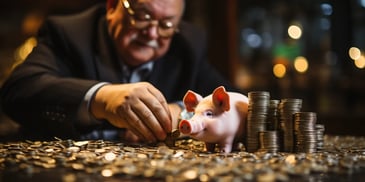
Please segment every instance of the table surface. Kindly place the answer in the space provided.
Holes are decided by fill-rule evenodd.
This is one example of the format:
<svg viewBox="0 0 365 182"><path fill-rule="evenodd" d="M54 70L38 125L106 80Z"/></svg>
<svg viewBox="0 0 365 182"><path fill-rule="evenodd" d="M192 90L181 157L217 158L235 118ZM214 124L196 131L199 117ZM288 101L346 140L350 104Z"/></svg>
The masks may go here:
<svg viewBox="0 0 365 182"><path fill-rule="evenodd" d="M323 149L312 153L296 153L274 152L246 152L243 148L228 154L222 153L209 153L204 150L204 142L188 139L177 140L172 148L162 144L152 145L130 144L100 140L92 141L57 140L53 141L25 141L0 143L0 181L121 181L247 181L363 181L365 177L365 138L348 136L329 136L324 137L325 144Z"/></svg>

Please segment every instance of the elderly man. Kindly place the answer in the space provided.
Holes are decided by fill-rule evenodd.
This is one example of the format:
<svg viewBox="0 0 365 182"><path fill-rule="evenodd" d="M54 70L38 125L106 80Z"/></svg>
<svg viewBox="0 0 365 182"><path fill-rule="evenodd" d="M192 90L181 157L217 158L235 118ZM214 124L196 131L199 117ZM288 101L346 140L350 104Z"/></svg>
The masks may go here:
<svg viewBox="0 0 365 182"><path fill-rule="evenodd" d="M169 132L176 127L179 114L183 108L181 104L181 100L187 90L192 89L204 95L211 93L217 86L224 85L228 90L233 89L206 61L205 42L203 33L186 22L181 21L185 4L184 0L107 0L106 4L98 5L78 14L63 16L55 16L49 17L39 31L37 46L24 62L15 69L2 88L2 98L4 111L14 120L21 124L24 136L28 138L41 139L49 139L54 137L82 139L118 139L121 132L133 139L148 142L154 142L164 140Z"/></svg>

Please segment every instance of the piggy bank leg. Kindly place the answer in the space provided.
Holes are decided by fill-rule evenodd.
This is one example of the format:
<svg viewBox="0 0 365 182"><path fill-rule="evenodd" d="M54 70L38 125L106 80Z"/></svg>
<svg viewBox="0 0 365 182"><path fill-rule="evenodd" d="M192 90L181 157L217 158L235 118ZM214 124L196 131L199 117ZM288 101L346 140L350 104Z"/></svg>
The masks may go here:
<svg viewBox="0 0 365 182"><path fill-rule="evenodd" d="M223 141L219 143L219 150L220 152L229 153L232 151L233 143L234 138L230 137L227 137L226 140Z"/></svg>
<svg viewBox="0 0 365 182"><path fill-rule="evenodd" d="M205 146L207 151L210 152L214 152L216 144L215 143L211 143L205 142Z"/></svg>
<svg viewBox="0 0 365 182"><path fill-rule="evenodd" d="M230 143L227 143L223 144L219 144L219 152L226 153L230 153L232 150L232 144Z"/></svg>

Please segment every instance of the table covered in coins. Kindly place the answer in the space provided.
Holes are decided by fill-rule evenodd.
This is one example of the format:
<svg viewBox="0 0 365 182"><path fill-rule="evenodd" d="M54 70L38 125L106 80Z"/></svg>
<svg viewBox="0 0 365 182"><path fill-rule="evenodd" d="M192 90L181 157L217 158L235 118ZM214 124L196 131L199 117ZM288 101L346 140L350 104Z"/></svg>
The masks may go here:
<svg viewBox="0 0 365 182"><path fill-rule="evenodd" d="M56 139L52 141L27 141L0 143L0 181L118 181L230 181L353 181L359 181L365 179L365 138L361 137L325 135L323 149L313 152L279 152L265 151L247 152L244 146L239 150L228 153L213 152L209 153L205 151L203 142L187 138L176 140L173 146L169 146L163 143L152 145L130 144L100 140L92 141L80 141Z"/></svg>

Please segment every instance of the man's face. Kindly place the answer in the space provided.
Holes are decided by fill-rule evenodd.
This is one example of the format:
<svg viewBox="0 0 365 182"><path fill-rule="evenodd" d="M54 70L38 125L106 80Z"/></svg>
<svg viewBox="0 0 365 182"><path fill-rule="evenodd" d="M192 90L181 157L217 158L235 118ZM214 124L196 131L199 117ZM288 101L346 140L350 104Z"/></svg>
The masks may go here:
<svg viewBox="0 0 365 182"><path fill-rule="evenodd" d="M164 55L168 49L172 38L163 34L167 32L174 32L183 12L183 0L131 0L124 2L130 5L123 6L123 0L117 0L118 2L115 7L109 7L107 10L107 14L108 30L113 39L120 56L125 62L127 64L131 66L137 66L156 59ZM170 28L166 28L166 25L174 25ZM133 12L126 12L129 10ZM137 26L141 24L144 26Z"/></svg>

